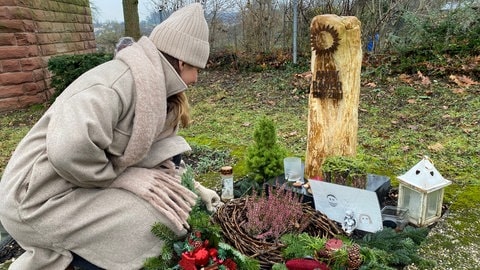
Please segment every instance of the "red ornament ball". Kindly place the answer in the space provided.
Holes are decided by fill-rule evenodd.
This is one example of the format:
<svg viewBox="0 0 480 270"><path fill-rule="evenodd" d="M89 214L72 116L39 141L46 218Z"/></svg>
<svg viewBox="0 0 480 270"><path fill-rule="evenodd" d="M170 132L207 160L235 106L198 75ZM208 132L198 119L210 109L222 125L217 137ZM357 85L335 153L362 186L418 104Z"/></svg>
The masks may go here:
<svg viewBox="0 0 480 270"><path fill-rule="evenodd" d="M317 269L326 270L330 270L330 269L325 263L321 262L311 259L303 259L300 258L296 259L292 259L286 262L286 266L288 270L312 270Z"/></svg>
<svg viewBox="0 0 480 270"><path fill-rule="evenodd" d="M342 248L343 244L343 241L339 239L333 238L328 240L327 241L325 245L325 246L327 250L332 250L334 251L339 249Z"/></svg>
<svg viewBox="0 0 480 270"><path fill-rule="evenodd" d="M198 266L204 266L208 264L210 258L208 250L205 248L203 247L194 252L193 256L195 259L195 264Z"/></svg>
<svg viewBox="0 0 480 270"><path fill-rule="evenodd" d="M211 248L210 247L209 252L210 257L216 258L218 255L218 250L215 248Z"/></svg>

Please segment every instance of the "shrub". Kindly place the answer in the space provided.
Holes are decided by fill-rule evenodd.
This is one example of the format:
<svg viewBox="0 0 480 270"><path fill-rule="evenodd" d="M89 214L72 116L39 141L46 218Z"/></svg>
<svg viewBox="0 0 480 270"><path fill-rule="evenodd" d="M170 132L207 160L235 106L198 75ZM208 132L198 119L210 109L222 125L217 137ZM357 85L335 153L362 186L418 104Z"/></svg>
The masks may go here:
<svg viewBox="0 0 480 270"><path fill-rule="evenodd" d="M255 128L253 136L255 143L248 148L246 162L254 180L258 182L263 182L268 179L282 174L283 170L283 160L286 155L286 150L277 143L276 129L272 120L264 116L259 119L259 120Z"/></svg>
<svg viewBox="0 0 480 270"><path fill-rule="evenodd" d="M91 53L93 54L69 55L65 55L55 56L49 59L48 66L49 71L53 73L52 78L51 85L55 90L52 97L52 101L62 93L65 88L81 75L92 68L110 60L113 58L113 54L101 53Z"/></svg>
<svg viewBox="0 0 480 270"><path fill-rule="evenodd" d="M389 36L389 40L396 51L400 54L398 66L399 66L399 72L406 72L411 73L417 70L425 72L427 68L425 63L441 65L447 65L450 56L477 56L480 52L480 21L478 15L478 11L468 4L462 5L454 9L446 11L436 10L422 16L411 12L405 12L402 17L402 27L395 33Z"/></svg>
<svg viewBox="0 0 480 270"><path fill-rule="evenodd" d="M258 239L272 239L275 241L285 233L293 231L295 227L303 215L302 205L300 196L296 193L290 190L287 190L285 184L278 187L268 186L268 195L264 194L258 197L255 193L245 201L246 214L247 220L244 225L245 230L251 235Z"/></svg>
<svg viewBox="0 0 480 270"><path fill-rule="evenodd" d="M336 156L327 157L325 161L322 166L322 171L327 182L335 183L337 184L354 187L363 189L366 185L367 171L367 166L364 161L356 157Z"/></svg>

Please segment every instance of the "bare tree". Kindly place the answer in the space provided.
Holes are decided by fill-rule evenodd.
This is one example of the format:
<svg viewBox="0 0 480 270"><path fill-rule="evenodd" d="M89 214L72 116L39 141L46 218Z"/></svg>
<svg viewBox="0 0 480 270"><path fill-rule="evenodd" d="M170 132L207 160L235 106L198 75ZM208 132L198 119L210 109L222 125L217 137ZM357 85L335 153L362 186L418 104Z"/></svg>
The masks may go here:
<svg viewBox="0 0 480 270"><path fill-rule="evenodd" d="M236 18L237 17L233 16L234 10L234 3L230 0L210 0L205 2L204 6L206 13L206 17L209 25L210 35L209 37L212 49L229 46L233 41L229 36L229 31L236 31L233 27L236 23Z"/></svg>
<svg viewBox="0 0 480 270"><path fill-rule="evenodd" d="M247 0L246 2L240 3L239 9L241 13L241 18L242 22L244 47L247 52L270 52L275 48L278 37L278 33L282 31L282 23L283 15L279 8L279 2L274 0Z"/></svg>
<svg viewBox="0 0 480 270"><path fill-rule="evenodd" d="M122 36L124 32L123 24L116 21L108 21L102 24L101 30L100 30L95 33L95 37L97 45L97 50L101 52L109 53L113 53L115 49L116 44Z"/></svg>
<svg viewBox="0 0 480 270"><path fill-rule="evenodd" d="M128 36L133 38L137 41L141 36L139 20L138 7L138 0L122 0L124 17L125 32L125 36Z"/></svg>
<svg viewBox="0 0 480 270"><path fill-rule="evenodd" d="M92 19L95 25L96 24L100 23L101 22L97 19L100 17L100 13L99 9L95 3L91 1L90 2L89 1L90 5Z"/></svg>

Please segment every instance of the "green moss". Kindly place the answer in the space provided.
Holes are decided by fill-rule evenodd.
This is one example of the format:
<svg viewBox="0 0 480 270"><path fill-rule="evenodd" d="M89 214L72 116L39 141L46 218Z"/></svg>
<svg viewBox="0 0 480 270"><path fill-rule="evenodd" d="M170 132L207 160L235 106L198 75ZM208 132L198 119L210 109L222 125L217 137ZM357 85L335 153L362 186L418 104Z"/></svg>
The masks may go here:
<svg viewBox="0 0 480 270"><path fill-rule="evenodd" d="M408 86L402 86L395 88L395 95L400 98L408 98L415 97L418 93L416 89L412 87Z"/></svg>
<svg viewBox="0 0 480 270"><path fill-rule="evenodd" d="M234 166L234 173L237 178L242 178L247 175L248 171L248 170L246 162L245 154L247 147L243 146L238 146L233 148L231 153L233 158L237 161Z"/></svg>
<svg viewBox="0 0 480 270"><path fill-rule="evenodd" d="M211 171L206 173L198 175L195 180L201 183L206 187L207 187L214 190L220 190L222 185L220 173L215 171Z"/></svg>
<svg viewBox="0 0 480 270"><path fill-rule="evenodd" d="M41 116L45 112L45 107L42 105L35 105L28 108L12 112L3 113L0 118L0 136L3 140L0 140L0 176L2 175L5 167L10 157L20 140L26 135L33 125Z"/></svg>
<svg viewBox="0 0 480 270"><path fill-rule="evenodd" d="M450 211L459 211L463 209L479 209L480 205L479 186L477 185L468 185L463 187L461 186L455 185L451 188L456 191L457 191L454 198L451 198L456 202L450 206ZM479 217L475 217L476 221L475 219L474 224ZM479 231L480 229L480 223L479 225Z"/></svg>

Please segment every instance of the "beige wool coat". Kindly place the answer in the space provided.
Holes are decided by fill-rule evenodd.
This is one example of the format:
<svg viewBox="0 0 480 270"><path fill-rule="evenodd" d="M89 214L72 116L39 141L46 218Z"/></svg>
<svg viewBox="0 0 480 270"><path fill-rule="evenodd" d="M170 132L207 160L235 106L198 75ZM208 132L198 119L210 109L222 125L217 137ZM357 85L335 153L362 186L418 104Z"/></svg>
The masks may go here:
<svg viewBox="0 0 480 270"><path fill-rule="evenodd" d="M176 129L168 129L168 117L166 111L166 97L185 90L187 86L148 38L144 37L132 46L121 51L114 60L105 63L83 74L64 91L20 143L11 157L0 182L0 220L6 229L26 251L12 264L11 269L65 269L71 261L73 252L87 259L94 264L105 269L140 269L146 258L159 255L163 243L149 231L155 222L161 222L173 229L172 223L141 198L125 190L107 187L129 166L152 167L173 156L190 149L186 141L176 134Z"/></svg>

